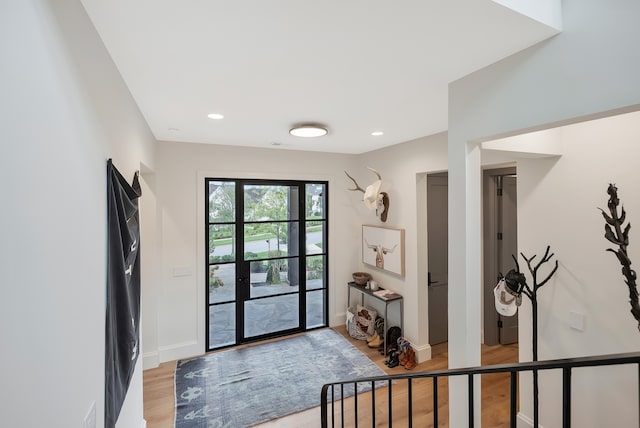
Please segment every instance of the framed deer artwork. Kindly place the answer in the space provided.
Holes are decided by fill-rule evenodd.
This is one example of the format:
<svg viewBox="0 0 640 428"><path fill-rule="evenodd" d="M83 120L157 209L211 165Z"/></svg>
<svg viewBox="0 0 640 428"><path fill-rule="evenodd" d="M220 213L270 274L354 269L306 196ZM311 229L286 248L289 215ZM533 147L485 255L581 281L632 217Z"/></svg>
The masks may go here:
<svg viewBox="0 0 640 428"><path fill-rule="evenodd" d="M404 267L405 263L404 250L405 242L404 229L393 228L368 225L362 225L362 258L364 263L396 275L404 276L405 272Z"/></svg>

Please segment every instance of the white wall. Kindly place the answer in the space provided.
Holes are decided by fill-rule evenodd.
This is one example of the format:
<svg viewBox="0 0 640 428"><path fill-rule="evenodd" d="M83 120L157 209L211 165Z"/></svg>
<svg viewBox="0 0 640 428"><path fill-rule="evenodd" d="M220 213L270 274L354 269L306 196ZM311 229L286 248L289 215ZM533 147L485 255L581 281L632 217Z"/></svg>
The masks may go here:
<svg viewBox="0 0 640 428"><path fill-rule="evenodd" d="M606 115L608 111L634 109L640 102L640 87L637 83L640 67L636 41L640 39L640 29L635 18L640 15L640 3L623 0L604 2L593 0L566 0L562 2L564 32L548 40L450 84L449 111L449 152L450 190L449 227L458 234L450 234L450 262L455 254L466 258L462 271L449 278L450 301L450 335L449 348L450 362L475 364L479 359L475 351L479 346L478 335L472 319L479 318L480 309L474 301L480 282L479 210L474 209L480 189L478 185L479 165L476 142L517 134L530 130L545 129L560 123L575 122L586 116ZM465 426L467 422L465 403L466 388L453 385L449 389L452 406L451 427ZM585 411L587 417L595 417L595 412ZM527 326L522 324L520 331L527 331Z"/></svg>
<svg viewBox="0 0 640 428"><path fill-rule="evenodd" d="M547 244L551 246L560 267L553 279L540 290L538 296L539 360L640 351L640 335L637 322L630 313L629 292L620 271L620 265L614 254L604 251L612 246L604 237L604 220L597 207L607 209L607 188L609 183L615 183L631 224L636 225L640 219L640 171L634 161L640 154L640 113L632 113L560 128L564 154L558 159L518 160L518 239L520 250L529 256L536 254L541 258ZM585 427L614 426L636 426L638 414L637 366L620 369L576 370L573 376L574 425ZM541 377L540 406L541 424L546 427L560 426L561 409L561 372ZM531 361L531 305L525 300L520 317L520 360ZM631 228L628 253L632 261L640 260L640 236ZM531 386L525 383L521 390L521 411L531 414ZM571 312L584 317L584 332L570 327ZM542 280L552 267L550 263L540 269Z"/></svg>
<svg viewBox="0 0 640 428"><path fill-rule="evenodd" d="M423 361L431 358L428 334L427 256L426 239L426 173L447 171L447 133L442 133L363 154L358 159L358 176L370 183L375 176L363 168L370 166L379 171L383 177L382 191L389 193L390 207L387 223L382 223L369 211L361 209L357 221L363 224L374 224L405 229L405 277L402 278L368 266L362 268L371 273L381 286L394 290L403 295L404 301L404 335L411 341L417 351L418 360ZM357 251L361 254L359 247Z"/></svg>
<svg viewBox="0 0 640 428"><path fill-rule="evenodd" d="M156 361L165 361L195 355L204 351L204 266L204 177L318 179L329 180L330 210L329 243L330 247L329 310L329 325L343 324L346 304L346 285L354 271L365 270L371 272L383 285L405 295L405 327L407 335L418 348L428 351L426 300L426 285L419 287L418 273L421 268L426 272L426 262L419 263L417 256L417 220L416 189L418 176L426 172L446 170L446 133L406 143L362 155L323 154L273 149L256 150L226 146L161 142L159 147L157 183L161 208L158 220L162 228L161 287L158 297L158 349L145 349L145 363L151 368ZM389 193L392 204L386 225L405 228L406 236L406 277L402 278L378 271L361 263L361 224L383 224L361 203L362 193L347 191L354 184L343 174L345 169L364 187L376 178L366 166L377 168L383 176L383 190ZM192 274L188 276L173 277L174 268L187 268Z"/></svg>
<svg viewBox="0 0 640 428"><path fill-rule="evenodd" d="M354 156L273 149L238 148L230 146L160 142L159 146L157 176L159 212L158 220L161 231L161 267L159 273L160 288L158 292L157 315L158 349L145 349L145 360L151 367L154 361L165 361L194 355L205 352L205 288L204 181L205 177L329 180L329 216L330 278L329 324L336 325L344 322L346 306L346 283L351 280L351 273L359 268L359 255L352 250L359 247L361 233L356 214L362 194L345 191L351 184L342 170L354 171ZM173 277L174 268L185 268L192 274L185 276Z"/></svg>
<svg viewBox="0 0 640 428"><path fill-rule="evenodd" d="M0 74L2 141L0 148L0 179L3 183L0 216L0 270L3 274L0 304L0 334L3 349L0 353L1 403L0 426L80 427L92 401L96 402L97 426L103 426L104 388L106 249L106 161L110 156L125 176L131 177L142 161L153 166L153 138L79 2L72 0L41 1L35 0L8 0L0 3L0 51L2 55ZM143 425L141 372L139 367L126 403L130 410L118 426L136 428Z"/></svg>
<svg viewBox="0 0 640 428"><path fill-rule="evenodd" d="M141 252L141 275L142 279L141 290L141 329L143 369L159 366L159 362L157 358L158 340L157 326L158 322L157 303L160 289L159 284L159 263L161 239L161 233L158 222L159 212L157 197L156 173L142 164L140 182L142 189L143 197L140 201L140 214L143 221L140 225L141 241L145 245Z"/></svg>

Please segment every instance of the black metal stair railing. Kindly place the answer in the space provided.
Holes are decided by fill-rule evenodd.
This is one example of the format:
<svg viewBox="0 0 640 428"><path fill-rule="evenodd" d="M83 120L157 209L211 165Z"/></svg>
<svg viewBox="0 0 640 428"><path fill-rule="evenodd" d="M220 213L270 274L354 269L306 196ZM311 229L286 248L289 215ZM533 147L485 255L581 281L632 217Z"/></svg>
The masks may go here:
<svg viewBox="0 0 640 428"><path fill-rule="evenodd" d="M464 368L408 374L371 377L326 384L321 389L321 423L323 428L349 425L357 427L359 419L357 402L359 394L357 385L366 385L371 387L366 393L371 395L371 412L368 416L372 422L371 426L376 426L376 386L388 386L388 408L386 426L393 427L392 401L393 397L392 382L407 381L407 426L412 428L414 416L412 390L412 380L430 378L433 383L433 399L432 410L434 427L438 427L438 379L467 375L468 385L468 415L474 415L474 396L473 392L474 376L486 374L510 373L510 427L516 428L517 390L517 373L522 372L537 372L547 370L562 370L562 428L571 428L571 383L572 369L576 368L636 364L638 368L638 393L640 398L640 352L628 353L553 360ZM344 388L347 384L354 387L353 403L354 419L345 422L345 403ZM336 422L336 401L339 401L340 413L340 420ZM469 417L469 427L474 428L474 417ZM640 426L640 403L638 403L638 426Z"/></svg>

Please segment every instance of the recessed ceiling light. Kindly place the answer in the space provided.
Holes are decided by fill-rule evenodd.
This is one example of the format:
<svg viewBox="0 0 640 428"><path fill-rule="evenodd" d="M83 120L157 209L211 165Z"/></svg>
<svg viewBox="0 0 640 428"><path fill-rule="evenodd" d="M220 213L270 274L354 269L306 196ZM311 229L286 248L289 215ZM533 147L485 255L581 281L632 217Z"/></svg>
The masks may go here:
<svg viewBox="0 0 640 428"><path fill-rule="evenodd" d="M208 118L212 119L217 120L223 119L225 117L221 114L215 113L210 113L212 114L208 114Z"/></svg>
<svg viewBox="0 0 640 428"><path fill-rule="evenodd" d="M375 131L370 134L373 136L380 136L384 134L384 132L380 131Z"/></svg>
<svg viewBox="0 0 640 428"><path fill-rule="evenodd" d="M296 126L290 130L290 134L294 136L307 138L314 137L318 137L326 135L328 132L327 128L321 125L311 124L304 124Z"/></svg>

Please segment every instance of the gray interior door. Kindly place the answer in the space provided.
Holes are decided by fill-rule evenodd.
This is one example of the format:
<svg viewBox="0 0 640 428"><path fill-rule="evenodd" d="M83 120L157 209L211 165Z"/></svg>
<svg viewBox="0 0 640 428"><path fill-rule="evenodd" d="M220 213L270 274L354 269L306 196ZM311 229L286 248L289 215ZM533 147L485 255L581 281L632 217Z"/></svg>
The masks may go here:
<svg viewBox="0 0 640 428"><path fill-rule="evenodd" d="M502 168L484 171L483 186L483 250L484 258L483 295L484 309L483 332L484 344L489 345L504 344L517 342L517 315L510 317L502 317L496 312L495 307L493 290L496 285L500 273L505 274L516 265L511 258L512 254L517 256L517 215L516 168Z"/></svg>
<svg viewBox="0 0 640 428"><path fill-rule="evenodd" d="M428 256L429 281L428 286L429 336L429 343L433 345L448 341L448 178L446 173L432 174L427 176L427 212Z"/></svg>
<svg viewBox="0 0 640 428"><path fill-rule="evenodd" d="M501 238L498 242L499 266L500 271L505 274L511 269L516 268L512 256L518 257L517 234L517 189L515 176L499 176L497 179L502 181L498 184L502 189L502 194L499 199L499 225ZM518 314L510 317L499 316L499 343L504 344L516 343L518 340Z"/></svg>

